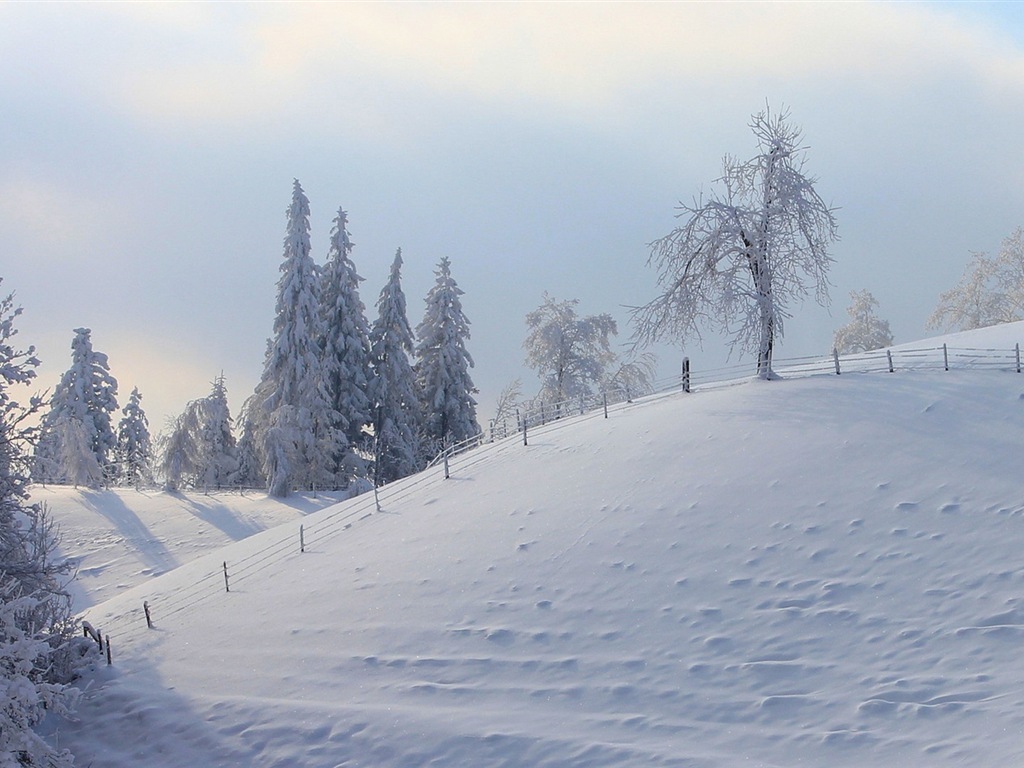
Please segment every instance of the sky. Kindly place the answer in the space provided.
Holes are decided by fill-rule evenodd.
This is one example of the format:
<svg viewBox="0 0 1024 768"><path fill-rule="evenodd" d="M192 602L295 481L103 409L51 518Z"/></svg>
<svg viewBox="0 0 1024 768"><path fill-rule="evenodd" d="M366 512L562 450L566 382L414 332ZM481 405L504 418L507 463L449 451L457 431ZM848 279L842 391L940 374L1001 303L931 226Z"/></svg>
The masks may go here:
<svg viewBox="0 0 1024 768"><path fill-rule="evenodd" d="M777 355L826 354L854 290L871 290L898 343L922 338L938 296L958 279L973 251L993 251L1024 219L1024 14L1015 3L853 3L89 3L0 3L0 278L23 308L18 342L38 348L40 388L52 387L69 364L73 328L90 327L95 349L107 353L123 401L138 386L154 432L223 372L235 412L257 383L270 330L292 179L299 179L310 200L314 257L322 263L338 207L346 209L369 320L397 247L404 249L403 283L413 326L420 320L438 259L447 256L464 295L481 419L486 419L501 388L519 377L528 396L540 386L535 374L523 367L524 316L549 295L578 301L580 314L611 313L619 323L618 343L629 341L629 308L655 297L655 273L646 266L649 243L674 228L677 205L712 187L725 154L745 158L756 152L749 119L766 105L787 110L804 133L807 166L823 199L835 206L841 240L832 248L831 307L798 306ZM659 348L659 374L674 373L684 352L705 368L726 361L725 341L715 336Z"/></svg>

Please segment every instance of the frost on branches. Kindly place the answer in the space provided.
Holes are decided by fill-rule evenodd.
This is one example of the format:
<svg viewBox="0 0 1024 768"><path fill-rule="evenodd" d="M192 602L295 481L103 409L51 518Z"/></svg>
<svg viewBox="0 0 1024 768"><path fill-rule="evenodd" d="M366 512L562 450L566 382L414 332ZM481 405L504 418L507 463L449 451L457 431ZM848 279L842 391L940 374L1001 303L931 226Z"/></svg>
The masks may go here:
<svg viewBox="0 0 1024 768"><path fill-rule="evenodd" d="M371 356L374 373L371 390L374 403L374 428L376 441L375 460L375 481L379 485L410 475L419 469L419 429L420 417L415 376L410 360L414 350L414 340L406 309L406 301L401 285L402 254L399 247L392 264L389 278L377 301L378 317L370 331Z"/></svg>
<svg viewBox="0 0 1024 768"><path fill-rule="evenodd" d="M451 276L450 261L444 256L437 267L435 284L428 293L424 318L417 327L416 370L423 414L423 432L427 451L435 454L445 445L459 442L481 433L476 418L476 402L473 395L476 391L469 374L473 361L465 346L465 340L469 338L469 322L463 313L460 298L463 293Z"/></svg>
<svg viewBox="0 0 1024 768"><path fill-rule="evenodd" d="M850 292L851 304L847 309L851 321L834 333L834 348L840 354L845 354L872 351L893 345L893 338L888 322L877 317L875 310L878 306L878 302L868 290Z"/></svg>
<svg viewBox="0 0 1024 768"><path fill-rule="evenodd" d="M577 299L558 301L545 292L542 306L526 315L526 322L529 332L523 344L526 354L526 365L537 371L541 379L540 400L553 406L556 413L590 395L605 377L617 358L610 345L610 338L618 333L616 323L609 313L580 317L576 313Z"/></svg>
<svg viewBox="0 0 1024 768"><path fill-rule="evenodd" d="M719 328L730 334L733 347L756 353L758 377L770 378L775 341L783 336L785 322L790 316L790 306L813 290L818 303L828 303L827 273L832 261L827 248L837 237L833 211L815 191L815 179L805 174L800 130L788 124L788 113L773 115L767 109L754 116L750 126L758 143L758 155L743 163L727 155L715 192L682 207L678 215L685 223L651 245L650 265L657 269L661 294L648 304L634 310L635 338L639 346L666 339L700 338L701 328Z"/></svg>
<svg viewBox="0 0 1024 768"><path fill-rule="evenodd" d="M237 480L239 464L223 375L214 380L209 396L189 402L182 413L173 420L170 434L163 440L161 467L165 490L175 492L186 486L205 490L233 485Z"/></svg>
<svg viewBox="0 0 1024 768"><path fill-rule="evenodd" d="M50 408L42 422L42 433L36 447L34 478L40 482L68 483L96 488L104 482L116 479L116 468L113 460L117 444L117 438L112 427L111 416L117 409L117 382L110 372L107 355L93 350L89 328L77 328L72 344L72 365L62 376L50 401Z"/></svg>
<svg viewBox="0 0 1024 768"><path fill-rule="evenodd" d="M27 386L34 380L39 362L32 348L17 350L12 344L14 321L21 309L14 308L12 295L0 300L0 766L36 765L67 766L72 764L70 753L56 751L31 730L47 713L68 714L75 701L78 691L66 685L75 675L85 648L75 639L69 596L63 586L71 567L68 562L54 558L58 538L42 504L28 504L29 448L37 431L27 423L43 404L38 397L31 397L25 406L15 399L15 388Z"/></svg>
<svg viewBox="0 0 1024 768"><path fill-rule="evenodd" d="M79 697L79 689L57 682L49 681L46 674L53 651L46 634L33 630L33 615L39 611L41 600L31 597L17 597L11 584L0 584L0 766L73 766L73 756L66 750L56 750L44 741L33 729L50 713L66 717L72 714Z"/></svg>
<svg viewBox="0 0 1024 768"><path fill-rule="evenodd" d="M940 330L967 330L1020 320L1024 315L1024 230L1019 228L1002 241L999 255L991 257L984 253L975 253L960 279L953 288L941 294L938 305L926 324L930 328Z"/></svg>

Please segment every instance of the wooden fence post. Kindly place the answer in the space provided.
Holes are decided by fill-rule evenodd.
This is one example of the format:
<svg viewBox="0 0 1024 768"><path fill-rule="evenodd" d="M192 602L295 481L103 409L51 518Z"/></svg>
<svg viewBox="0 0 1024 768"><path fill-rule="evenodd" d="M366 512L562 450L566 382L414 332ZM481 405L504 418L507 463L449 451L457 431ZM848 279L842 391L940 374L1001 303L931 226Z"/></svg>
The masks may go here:
<svg viewBox="0 0 1024 768"><path fill-rule="evenodd" d="M230 592L229 584L229 580L228 569L226 561L223 561L223 569L225 588L226 592Z"/></svg>
<svg viewBox="0 0 1024 768"><path fill-rule="evenodd" d="M888 364L888 369L890 373L894 373L894 368L892 354L891 350L886 349Z"/></svg>
<svg viewBox="0 0 1024 768"><path fill-rule="evenodd" d="M106 647L105 651L106 655L106 661L108 666L112 666L112 656L110 640L109 633L106 639Z"/></svg>
<svg viewBox="0 0 1024 768"><path fill-rule="evenodd" d="M603 402L604 418L608 420L608 409L607 392L603 392Z"/></svg>
<svg viewBox="0 0 1024 768"><path fill-rule="evenodd" d="M690 388L691 383L690 378L690 361L689 357L683 357L682 376L682 388L684 393L690 393L691 389Z"/></svg>
<svg viewBox="0 0 1024 768"><path fill-rule="evenodd" d="M1020 346L1018 342L1015 346L1016 368L1017 374L1021 373L1021 369Z"/></svg>
<svg viewBox="0 0 1024 768"><path fill-rule="evenodd" d="M448 449L446 448L443 455L444 457L444 479L450 479L449 462L449 456Z"/></svg>
<svg viewBox="0 0 1024 768"><path fill-rule="evenodd" d="M526 446L528 445L527 428L527 422L525 418L523 421L523 445Z"/></svg>
<svg viewBox="0 0 1024 768"><path fill-rule="evenodd" d="M949 371L948 352L948 348L946 343L944 343L943 346L944 363L944 367L945 371Z"/></svg>
<svg viewBox="0 0 1024 768"><path fill-rule="evenodd" d="M833 353L834 366L836 375L841 375L841 370L840 366L839 355L836 347L834 347L832 351Z"/></svg>
<svg viewBox="0 0 1024 768"><path fill-rule="evenodd" d="M153 626L150 609L148 601L144 601L143 605L147 626L148 629L153 629Z"/></svg>
<svg viewBox="0 0 1024 768"><path fill-rule="evenodd" d="M304 530L304 524L300 524L300 553L305 553ZM376 492L376 485L375 490Z"/></svg>

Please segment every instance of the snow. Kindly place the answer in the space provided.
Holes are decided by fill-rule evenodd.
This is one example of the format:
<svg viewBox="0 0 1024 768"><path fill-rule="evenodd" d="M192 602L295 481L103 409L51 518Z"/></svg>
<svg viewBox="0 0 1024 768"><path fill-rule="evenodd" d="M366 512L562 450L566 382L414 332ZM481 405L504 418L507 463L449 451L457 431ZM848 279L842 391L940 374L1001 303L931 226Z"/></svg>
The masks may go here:
<svg viewBox="0 0 1024 768"><path fill-rule="evenodd" d="M83 610L104 601L122 591L170 571L191 560L269 528L295 521L299 525L306 514L337 502L345 493L296 494L284 501L268 499L264 493L231 491L187 494L167 493L154 490L115 489L103 490L77 489L66 486L37 486L31 488L31 501L45 503L61 529L61 554L77 562L78 577L70 585L76 610Z"/></svg>
<svg viewBox="0 0 1024 768"><path fill-rule="evenodd" d="M167 532L148 540L152 499L129 492L83 493L76 508L72 491L46 489L69 548L90 567L90 536L119 535L132 542L136 562L89 575L88 592L98 601L85 615L112 638L114 665L94 673L75 722L48 720L51 740L75 752L80 765L131 766L578 766L1007 765L1021 761L1024 726L1024 565L1019 554L1024 525L1019 466L1024 450L1024 376L995 370L939 370L797 378L658 397L532 430L528 447L514 437L454 458L447 481L438 467L383 488L379 513L370 494L317 511L291 509L288 522L214 550L194 531L241 539L249 499L216 497L222 527L189 512L190 496L164 514ZM1013 346L1024 325L958 339L959 346ZM169 573L149 580L134 571L147 559ZM146 629L142 601L150 603L156 628ZM304 525L306 552L299 552L298 524ZM231 574L231 592L224 590L223 563Z"/></svg>

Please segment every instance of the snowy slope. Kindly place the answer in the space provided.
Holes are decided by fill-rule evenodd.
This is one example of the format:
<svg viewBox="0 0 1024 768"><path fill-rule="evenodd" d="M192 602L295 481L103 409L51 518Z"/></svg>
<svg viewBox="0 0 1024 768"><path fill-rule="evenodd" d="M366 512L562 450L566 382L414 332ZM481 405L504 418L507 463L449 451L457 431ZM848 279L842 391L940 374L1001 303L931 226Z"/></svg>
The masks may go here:
<svg viewBox="0 0 1024 768"><path fill-rule="evenodd" d="M391 486L378 514L366 497L306 516L307 552L299 553L295 523L257 534L91 608L88 619L113 633L114 667L97 672L76 724L50 723L83 765L128 766L577 766L1008 765L1024 761L1024 503L1019 466L1024 450L1024 376L991 371L936 371L796 379L662 398L564 426L482 449L457 461L447 482L438 471ZM140 614L143 599L152 605L157 627L148 631ZM221 568L244 573L226 594Z"/></svg>
<svg viewBox="0 0 1024 768"><path fill-rule="evenodd" d="M152 490L114 489L98 491L60 486L34 486L30 501L45 503L61 532L60 554L77 563L77 578L70 585L76 610L83 610L149 578L163 574L205 553L215 551L232 542L287 522L299 521L306 514L336 502L343 494L296 495L283 502L267 498L265 494L225 492L170 494Z"/></svg>

